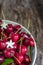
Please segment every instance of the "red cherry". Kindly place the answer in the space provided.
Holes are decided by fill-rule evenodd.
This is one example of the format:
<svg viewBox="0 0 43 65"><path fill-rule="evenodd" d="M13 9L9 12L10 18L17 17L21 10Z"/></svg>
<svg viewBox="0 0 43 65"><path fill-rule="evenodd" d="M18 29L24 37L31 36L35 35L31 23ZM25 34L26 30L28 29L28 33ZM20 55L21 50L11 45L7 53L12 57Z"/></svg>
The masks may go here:
<svg viewBox="0 0 43 65"><path fill-rule="evenodd" d="M31 47L34 47L34 40L31 38L29 38L29 43Z"/></svg>
<svg viewBox="0 0 43 65"><path fill-rule="evenodd" d="M0 56L0 64L2 64L4 60L4 56Z"/></svg>
<svg viewBox="0 0 43 65"><path fill-rule="evenodd" d="M21 28L21 26L20 25L16 25L13 27L15 31L16 30L17 30Z"/></svg>
<svg viewBox="0 0 43 65"><path fill-rule="evenodd" d="M21 32L20 35L23 36L24 36L25 32Z"/></svg>
<svg viewBox="0 0 43 65"><path fill-rule="evenodd" d="M6 46L6 45L7 44L2 41L0 41L0 50L4 50Z"/></svg>
<svg viewBox="0 0 43 65"><path fill-rule="evenodd" d="M7 28L8 29L4 29L6 33L7 31L8 35L9 33L13 32L13 27L9 24Z"/></svg>
<svg viewBox="0 0 43 65"><path fill-rule="evenodd" d="M26 46L22 45L21 50L22 54L26 54L28 50Z"/></svg>
<svg viewBox="0 0 43 65"><path fill-rule="evenodd" d="M16 56L19 61L22 62L24 60L24 56L21 54L17 54Z"/></svg>
<svg viewBox="0 0 43 65"><path fill-rule="evenodd" d="M14 56L15 52L14 49L9 48L5 50L4 53L5 57L7 58L11 58L12 57L11 54L11 52Z"/></svg>
<svg viewBox="0 0 43 65"><path fill-rule="evenodd" d="M19 54L18 58L20 62L22 62L24 58L22 54Z"/></svg>
<svg viewBox="0 0 43 65"><path fill-rule="evenodd" d="M32 47L34 46L34 40L31 38L27 39L24 40L24 45L28 46L28 45Z"/></svg>
<svg viewBox="0 0 43 65"><path fill-rule="evenodd" d="M8 24L8 28L9 27L13 28L13 25L12 24Z"/></svg>
<svg viewBox="0 0 43 65"><path fill-rule="evenodd" d="M13 28L9 28L11 27L7 28L7 30L9 33L13 32Z"/></svg>
<svg viewBox="0 0 43 65"><path fill-rule="evenodd" d="M21 32L20 35L21 37L26 38L28 39L30 36L30 35L24 32Z"/></svg>
<svg viewBox="0 0 43 65"><path fill-rule="evenodd" d="M6 43L7 41L7 40L4 36L3 38L3 42Z"/></svg>
<svg viewBox="0 0 43 65"><path fill-rule="evenodd" d="M13 39L13 41L17 42L19 38L19 34L14 34Z"/></svg>
<svg viewBox="0 0 43 65"><path fill-rule="evenodd" d="M19 34L18 33L14 34L13 31L10 35L11 38L13 42L17 42L19 38Z"/></svg>
<svg viewBox="0 0 43 65"><path fill-rule="evenodd" d="M29 39L25 38L27 39L24 39L24 43L23 44L27 46L29 45Z"/></svg>
<svg viewBox="0 0 43 65"><path fill-rule="evenodd" d="M29 62L30 64L30 59L28 55L23 56L25 57L24 60L24 62L28 64Z"/></svg>

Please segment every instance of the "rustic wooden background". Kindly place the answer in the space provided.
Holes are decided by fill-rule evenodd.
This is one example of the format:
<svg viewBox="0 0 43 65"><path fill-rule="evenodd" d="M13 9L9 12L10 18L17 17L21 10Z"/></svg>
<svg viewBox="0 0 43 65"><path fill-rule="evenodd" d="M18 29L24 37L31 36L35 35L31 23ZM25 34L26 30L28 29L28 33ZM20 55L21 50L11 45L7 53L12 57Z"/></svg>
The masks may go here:
<svg viewBox="0 0 43 65"><path fill-rule="evenodd" d="M15 22L17 22L21 24L27 28L32 34L37 42L37 46L38 50L37 59L35 65L43 65L43 0L0 0L0 18L3 19L4 19L4 15L5 17L5 19L11 20Z"/></svg>

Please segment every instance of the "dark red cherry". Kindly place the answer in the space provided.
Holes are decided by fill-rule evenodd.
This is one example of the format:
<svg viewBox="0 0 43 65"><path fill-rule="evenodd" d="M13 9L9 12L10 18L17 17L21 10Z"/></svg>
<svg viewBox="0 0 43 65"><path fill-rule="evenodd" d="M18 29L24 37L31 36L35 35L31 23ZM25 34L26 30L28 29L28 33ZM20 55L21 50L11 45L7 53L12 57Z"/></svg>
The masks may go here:
<svg viewBox="0 0 43 65"><path fill-rule="evenodd" d="M30 59L28 55L25 55L24 60L24 62L28 64L29 62L30 64Z"/></svg>
<svg viewBox="0 0 43 65"><path fill-rule="evenodd" d="M8 34L10 33L13 32L13 25L12 24L8 24L7 28L3 30Z"/></svg>
<svg viewBox="0 0 43 65"><path fill-rule="evenodd" d="M9 27L13 28L13 25L12 24L8 24L8 28Z"/></svg>
<svg viewBox="0 0 43 65"><path fill-rule="evenodd" d="M16 25L13 27L15 31L16 30L17 30L21 28L21 26L20 25Z"/></svg>
<svg viewBox="0 0 43 65"><path fill-rule="evenodd" d="M34 40L31 38L29 38L29 43L31 47L34 47Z"/></svg>
<svg viewBox="0 0 43 65"><path fill-rule="evenodd" d="M25 39L23 44L27 46L29 46L29 39L25 38L27 39Z"/></svg>
<svg viewBox="0 0 43 65"><path fill-rule="evenodd" d="M11 58L12 57L11 54L13 54L14 56L15 52L14 49L9 48L5 50L4 53L5 57L7 58Z"/></svg>
<svg viewBox="0 0 43 65"><path fill-rule="evenodd" d="M8 29L7 27L7 31L10 33L13 32L13 28L9 27Z"/></svg>
<svg viewBox="0 0 43 65"><path fill-rule="evenodd" d="M5 30L7 29L4 29L4 34L7 38L9 35Z"/></svg>
<svg viewBox="0 0 43 65"><path fill-rule="evenodd" d="M28 50L28 48L24 45L22 45L21 49L21 53L24 54L26 54Z"/></svg>
<svg viewBox="0 0 43 65"><path fill-rule="evenodd" d="M32 47L34 46L34 40L31 38L27 39L24 40L24 45L28 46L28 45Z"/></svg>
<svg viewBox="0 0 43 65"><path fill-rule="evenodd" d="M27 33L24 32L19 33L22 35L20 36L25 36L23 35Z"/></svg>
<svg viewBox="0 0 43 65"><path fill-rule="evenodd" d="M2 41L0 41L0 50L4 50L6 46L6 45L7 44Z"/></svg>
<svg viewBox="0 0 43 65"><path fill-rule="evenodd" d="M30 35L24 32L21 32L20 35L21 37L26 38L28 39L30 36Z"/></svg>
<svg viewBox="0 0 43 65"><path fill-rule="evenodd" d="M5 32L9 34L9 33L13 32L13 28L11 27L7 27L7 29L5 29Z"/></svg>
<svg viewBox="0 0 43 65"><path fill-rule="evenodd" d="M4 56L0 56L0 63L1 65L4 61Z"/></svg>

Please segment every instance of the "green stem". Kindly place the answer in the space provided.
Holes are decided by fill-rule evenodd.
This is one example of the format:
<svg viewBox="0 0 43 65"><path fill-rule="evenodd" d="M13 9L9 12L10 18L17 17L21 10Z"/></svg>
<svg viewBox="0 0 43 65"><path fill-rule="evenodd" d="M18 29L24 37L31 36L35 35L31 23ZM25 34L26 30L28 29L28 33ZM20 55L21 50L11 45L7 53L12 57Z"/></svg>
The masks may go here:
<svg viewBox="0 0 43 65"><path fill-rule="evenodd" d="M28 55L31 61L31 47L29 45L28 49L29 51L28 50Z"/></svg>
<svg viewBox="0 0 43 65"><path fill-rule="evenodd" d="M17 43L24 39L24 38L21 37L17 42Z"/></svg>
<svg viewBox="0 0 43 65"><path fill-rule="evenodd" d="M21 53L21 48L23 39L21 37L21 41L20 39L21 43L20 41L20 49L19 53Z"/></svg>

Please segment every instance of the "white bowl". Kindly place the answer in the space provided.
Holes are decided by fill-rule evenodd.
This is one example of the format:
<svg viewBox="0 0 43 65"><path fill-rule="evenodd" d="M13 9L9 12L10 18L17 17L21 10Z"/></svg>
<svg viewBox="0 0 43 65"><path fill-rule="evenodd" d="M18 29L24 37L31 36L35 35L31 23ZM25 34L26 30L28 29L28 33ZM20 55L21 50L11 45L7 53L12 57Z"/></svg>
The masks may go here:
<svg viewBox="0 0 43 65"><path fill-rule="evenodd" d="M37 49L35 39L34 42L35 46L34 49L32 51L32 63L29 65L34 65L36 60L37 54ZM17 25L21 25L21 26L25 32L29 33L33 39L34 39L31 33L23 26L22 25L12 21L8 20L1 20L4 22L8 24L9 23L13 24L14 25L19 24Z"/></svg>

